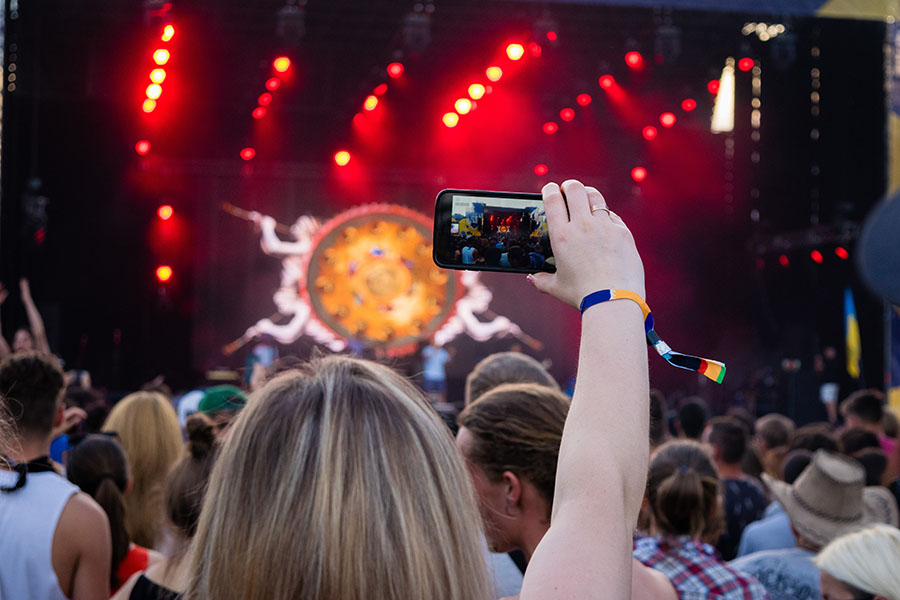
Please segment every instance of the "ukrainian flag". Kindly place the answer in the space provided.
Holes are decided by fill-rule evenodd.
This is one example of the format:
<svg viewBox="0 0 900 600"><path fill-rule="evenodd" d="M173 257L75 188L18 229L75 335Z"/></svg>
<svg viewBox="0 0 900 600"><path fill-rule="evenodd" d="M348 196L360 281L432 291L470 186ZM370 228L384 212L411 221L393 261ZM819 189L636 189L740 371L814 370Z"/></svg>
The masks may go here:
<svg viewBox="0 0 900 600"><path fill-rule="evenodd" d="M859 379L861 372L861 340L859 326L852 292L849 286L845 288L844 297L844 316L845 332L846 354L846 366L848 374L855 379Z"/></svg>

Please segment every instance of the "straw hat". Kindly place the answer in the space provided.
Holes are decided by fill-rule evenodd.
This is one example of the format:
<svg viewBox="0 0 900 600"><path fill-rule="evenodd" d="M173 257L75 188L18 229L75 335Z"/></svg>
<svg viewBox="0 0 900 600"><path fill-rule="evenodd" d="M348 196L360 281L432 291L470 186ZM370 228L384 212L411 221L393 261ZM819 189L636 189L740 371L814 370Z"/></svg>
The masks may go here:
<svg viewBox="0 0 900 600"><path fill-rule="evenodd" d="M792 485L776 480L763 473L763 478L774 496L781 503L793 526L803 537L820 546L824 546L837 537L875 522L898 526L898 509L896 501L887 489L880 487L865 487L865 473L863 467L855 460L846 456L819 450L815 454L811 463Z"/></svg>

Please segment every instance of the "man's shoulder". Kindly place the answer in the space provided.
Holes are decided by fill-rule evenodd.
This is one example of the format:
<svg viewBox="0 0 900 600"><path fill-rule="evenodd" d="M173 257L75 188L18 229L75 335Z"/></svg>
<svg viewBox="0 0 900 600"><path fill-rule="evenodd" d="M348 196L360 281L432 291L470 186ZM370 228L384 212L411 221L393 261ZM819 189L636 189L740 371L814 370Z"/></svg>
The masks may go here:
<svg viewBox="0 0 900 600"><path fill-rule="evenodd" d="M89 543L93 540L109 535L109 523L107 515L95 500L83 492L79 491L71 495L60 516L57 529L61 539L70 540L74 543L83 540Z"/></svg>

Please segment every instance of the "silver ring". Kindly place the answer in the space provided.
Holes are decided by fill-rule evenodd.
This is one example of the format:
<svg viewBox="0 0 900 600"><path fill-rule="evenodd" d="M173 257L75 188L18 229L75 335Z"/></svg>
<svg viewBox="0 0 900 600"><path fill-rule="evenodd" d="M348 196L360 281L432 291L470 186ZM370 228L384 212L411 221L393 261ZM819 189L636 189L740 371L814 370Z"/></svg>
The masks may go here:
<svg viewBox="0 0 900 600"><path fill-rule="evenodd" d="M613 214L611 210L601 205L597 204L591 206L591 210L592 214L595 213L599 211L603 211L607 213L610 217L611 219Z"/></svg>

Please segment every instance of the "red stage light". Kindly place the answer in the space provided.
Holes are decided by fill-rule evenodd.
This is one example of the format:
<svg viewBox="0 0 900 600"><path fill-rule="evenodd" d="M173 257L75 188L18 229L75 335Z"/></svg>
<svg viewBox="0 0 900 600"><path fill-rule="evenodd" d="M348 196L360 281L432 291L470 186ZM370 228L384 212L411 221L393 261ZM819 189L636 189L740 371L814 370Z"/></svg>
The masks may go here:
<svg viewBox="0 0 900 600"><path fill-rule="evenodd" d="M175 34L175 28L171 24L164 26L163 32L160 39L164 42L168 42L173 38Z"/></svg>
<svg viewBox="0 0 900 600"><path fill-rule="evenodd" d="M593 98L587 93L582 93L577 96L576 99L577 104L581 106L586 106L590 104Z"/></svg>
<svg viewBox="0 0 900 600"><path fill-rule="evenodd" d="M142 106L142 110L146 113L150 113L154 111L157 105L156 101L148 98L144 100Z"/></svg>
<svg viewBox="0 0 900 600"><path fill-rule="evenodd" d="M170 280L173 275L173 270L170 266L166 265L158 266L155 272L157 279L161 282L166 282Z"/></svg>
<svg viewBox="0 0 900 600"><path fill-rule="evenodd" d="M138 155L145 156L150 152L151 146L150 142L147 140L141 140L135 144L135 150Z"/></svg>
<svg viewBox="0 0 900 600"><path fill-rule="evenodd" d="M336 164L342 167L347 165L351 161L351 156L349 152L345 150L342 150L335 153L334 158Z"/></svg>
<svg viewBox="0 0 900 600"><path fill-rule="evenodd" d="M467 98L461 98L455 101L454 106L457 112L462 115L467 114L472 108L472 102Z"/></svg>
<svg viewBox="0 0 900 600"><path fill-rule="evenodd" d="M559 128L557 123L551 121L547 121L542 127L545 134L551 135L557 132Z"/></svg>
<svg viewBox="0 0 900 600"><path fill-rule="evenodd" d="M454 112L448 112L443 115L442 120L445 126L449 128L453 128L458 124L459 120L459 115Z"/></svg>
<svg viewBox="0 0 900 600"><path fill-rule="evenodd" d="M539 176L543 176L547 174L549 170L546 164L537 164L534 168L535 175Z"/></svg>
<svg viewBox="0 0 900 600"><path fill-rule="evenodd" d="M575 117L575 111L571 108L565 108L560 111L560 117L562 121L571 122Z"/></svg>
<svg viewBox="0 0 900 600"><path fill-rule="evenodd" d="M717 94L719 89L720 84L719 80L712 79L708 82L707 87L709 93L713 94Z"/></svg>
<svg viewBox="0 0 900 600"><path fill-rule="evenodd" d="M164 65L168 62L170 58L170 54L168 50L164 49L156 49L153 54L153 58L154 62L158 65Z"/></svg>
<svg viewBox="0 0 900 600"><path fill-rule="evenodd" d="M162 84L165 80L166 76L166 71L161 68L154 68L150 73L149 77L152 83L158 84Z"/></svg>
<svg viewBox="0 0 900 600"><path fill-rule="evenodd" d="M161 205L157 211L158 217L162 220L167 220L171 219L174 214L174 208L170 205Z"/></svg>
<svg viewBox="0 0 900 600"><path fill-rule="evenodd" d="M643 57L639 52L631 51L627 52L624 58L626 65L633 69L639 69L643 64Z"/></svg>
<svg viewBox="0 0 900 600"><path fill-rule="evenodd" d="M289 58L285 56L281 56L276 58L273 62L273 67L278 73L283 73L289 70L291 65L291 62Z"/></svg>
<svg viewBox="0 0 900 600"><path fill-rule="evenodd" d="M669 112L665 112L660 115L659 119L662 126L667 128L671 128L676 122L676 117L673 113Z"/></svg>
<svg viewBox="0 0 900 600"><path fill-rule="evenodd" d="M848 251L844 248L839 246L835 248L835 253L840 259L845 260L849 259L849 255Z"/></svg>
<svg viewBox="0 0 900 600"><path fill-rule="evenodd" d="M388 89L388 85L386 83L382 83L380 84L374 88L373 93L378 96L385 94Z"/></svg>
<svg viewBox="0 0 900 600"><path fill-rule="evenodd" d="M819 250L813 250L810 254L811 259L818 264L822 264L824 260L824 258L822 254Z"/></svg>
<svg viewBox="0 0 900 600"><path fill-rule="evenodd" d="M632 177L635 182L641 182L645 180L647 176L647 170L643 167L638 166L632 169L631 174Z"/></svg>
<svg viewBox="0 0 900 600"><path fill-rule="evenodd" d="M606 89L610 89L615 83L614 76L606 74L599 78L598 82L601 88Z"/></svg>
<svg viewBox="0 0 900 600"><path fill-rule="evenodd" d="M781 254L778 259L779 263L782 267L787 268L790 266L790 262L788 256L784 254Z"/></svg>
<svg viewBox="0 0 900 600"><path fill-rule="evenodd" d="M555 41L559 38L556 32L551 30L546 33L546 37L550 42Z"/></svg>
<svg viewBox="0 0 900 600"><path fill-rule="evenodd" d="M373 111L377 107L378 103L378 98L374 95L370 95L366 97L364 102L363 107L366 111Z"/></svg>
<svg viewBox="0 0 900 600"><path fill-rule="evenodd" d="M240 152L240 156L243 160L248 161L254 158L256 153L254 148L250 147L244 147Z"/></svg>
<svg viewBox="0 0 900 600"><path fill-rule="evenodd" d="M145 92L147 97L152 100L156 100L161 96L162 90L161 85L153 83L148 85Z"/></svg>
<svg viewBox="0 0 900 600"><path fill-rule="evenodd" d="M524 47L520 44L515 43L509 44L506 48L506 53L509 59L513 61L517 61L521 59L524 55Z"/></svg>
<svg viewBox="0 0 900 600"><path fill-rule="evenodd" d="M542 47L534 41L529 44L529 49L533 57L538 58L542 55Z"/></svg>
<svg viewBox="0 0 900 600"><path fill-rule="evenodd" d="M485 88L482 84L476 83L472 83L468 88L468 94L473 100L477 100L483 97L485 93Z"/></svg>
<svg viewBox="0 0 900 600"><path fill-rule="evenodd" d="M689 112L694 110L697 106L696 101L691 98L687 98L682 101L681 106L684 111Z"/></svg>
<svg viewBox="0 0 900 600"><path fill-rule="evenodd" d="M486 69L486 76L490 81L495 82L499 81L503 74L502 68L495 66L491 66Z"/></svg>
<svg viewBox="0 0 900 600"><path fill-rule="evenodd" d="M266 89L270 91L275 91L280 87L281 83L280 79L276 77L272 77L267 80L265 84Z"/></svg>
<svg viewBox="0 0 900 600"><path fill-rule="evenodd" d="M642 131L642 135L647 141L652 140L656 138L658 134L658 130L653 126L645 126Z"/></svg>
<svg viewBox="0 0 900 600"><path fill-rule="evenodd" d="M270 93L267 92L262 94L258 98L258 104L261 106L267 106L271 103L273 98Z"/></svg>
<svg viewBox="0 0 900 600"><path fill-rule="evenodd" d="M261 119L265 117L267 113L267 109L262 106L257 106L252 112L252 117L255 119Z"/></svg>
<svg viewBox="0 0 900 600"><path fill-rule="evenodd" d="M388 65L387 70L388 75L392 78L399 78L404 72L404 67L402 63L394 62Z"/></svg>
<svg viewBox="0 0 900 600"><path fill-rule="evenodd" d="M748 71L754 67L755 63L754 59L747 57L743 57L738 62L738 68L742 71Z"/></svg>

